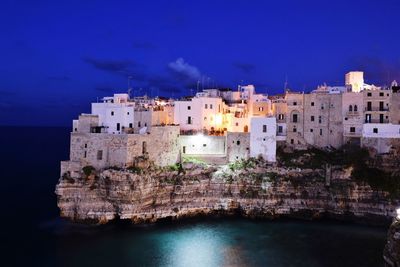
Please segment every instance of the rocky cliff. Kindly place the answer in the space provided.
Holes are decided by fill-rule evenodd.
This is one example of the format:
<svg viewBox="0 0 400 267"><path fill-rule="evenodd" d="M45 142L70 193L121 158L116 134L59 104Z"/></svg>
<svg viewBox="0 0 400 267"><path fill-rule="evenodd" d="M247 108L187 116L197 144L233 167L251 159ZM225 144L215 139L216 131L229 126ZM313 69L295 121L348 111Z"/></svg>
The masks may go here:
<svg viewBox="0 0 400 267"><path fill-rule="evenodd" d="M400 220L396 218L390 227L388 233L387 243L384 250L384 255L385 265L389 267L396 267L400 266Z"/></svg>
<svg viewBox="0 0 400 267"><path fill-rule="evenodd" d="M149 167L144 169L135 168L127 169L109 169L98 171L92 170L75 174L65 173L56 188L61 216L77 221L88 221L103 223L117 218L131 220L136 223L145 222L154 222L161 219L172 219L203 214L221 213L226 214L240 214L244 216L276 218L282 216L312 219L327 216L342 219L357 220L368 223L389 223L392 219L399 201L390 199L388 192L373 189L367 184L351 180L351 170L338 168L303 169L272 166L255 162L243 162L242 165L228 165L219 167L190 163L184 164L182 169Z"/></svg>

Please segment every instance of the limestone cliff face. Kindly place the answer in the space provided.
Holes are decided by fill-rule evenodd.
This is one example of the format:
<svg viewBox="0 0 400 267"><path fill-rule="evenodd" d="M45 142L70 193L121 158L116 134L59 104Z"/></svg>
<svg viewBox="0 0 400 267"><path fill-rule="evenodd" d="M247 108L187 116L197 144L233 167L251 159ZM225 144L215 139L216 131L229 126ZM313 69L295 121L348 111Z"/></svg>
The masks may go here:
<svg viewBox="0 0 400 267"><path fill-rule="evenodd" d="M94 172L87 176L83 172L72 175L67 173L61 177L56 189L61 216L77 221L89 221L99 223L105 223L116 218L131 220L135 223L146 222L154 222L161 219L175 219L194 215L215 213L232 214L238 213L244 216L273 218L282 217L298 217L311 219L325 216L363 221L367 223L387 223L392 220L398 201L390 200L387 192L372 190L370 186L356 183L349 178L349 171L333 168L328 175L325 169L295 169L266 166L256 166L234 169L227 166L218 167L186 164L182 170L170 170L152 167L144 170L132 169L115 170L111 169Z"/></svg>
<svg viewBox="0 0 400 267"><path fill-rule="evenodd" d="M385 266L396 267L400 266L400 220L396 219L392 224L389 229L388 234L387 243L385 247L384 254Z"/></svg>

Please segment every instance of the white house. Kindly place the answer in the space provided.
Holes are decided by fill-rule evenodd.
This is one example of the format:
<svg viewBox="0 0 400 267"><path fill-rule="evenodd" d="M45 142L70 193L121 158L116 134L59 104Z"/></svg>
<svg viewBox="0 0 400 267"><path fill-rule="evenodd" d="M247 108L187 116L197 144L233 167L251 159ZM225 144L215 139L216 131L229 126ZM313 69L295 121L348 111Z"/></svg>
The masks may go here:
<svg viewBox="0 0 400 267"><path fill-rule="evenodd" d="M91 112L92 115L98 115L99 119L99 125L105 127L107 133L111 133L115 134L122 133L124 128L134 128L134 108L135 104L133 102L129 102L129 94L114 94L114 97L107 97L103 98L101 103L92 103Z"/></svg>
<svg viewBox="0 0 400 267"><path fill-rule="evenodd" d="M266 160L270 162L276 162L276 117L252 117L251 120L250 145L250 157L255 157L262 156Z"/></svg>
<svg viewBox="0 0 400 267"><path fill-rule="evenodd" d="M180 125L180 129L185 131L189 130L200 131L205 129L208 130L225 130L227 122L224 114L226 110L226 106L220 97L211 97L199 95L190 100L182 101L175 101L174 110L174 123Z"/></svg>
<svg viewBox="0 0 400 267"><path fill-rule="evenodd" d="M386 123L388 124L382 123L365 123L367 124L363 124L362 137L367 138L400 138L400 125L396 124Z"/></svg>

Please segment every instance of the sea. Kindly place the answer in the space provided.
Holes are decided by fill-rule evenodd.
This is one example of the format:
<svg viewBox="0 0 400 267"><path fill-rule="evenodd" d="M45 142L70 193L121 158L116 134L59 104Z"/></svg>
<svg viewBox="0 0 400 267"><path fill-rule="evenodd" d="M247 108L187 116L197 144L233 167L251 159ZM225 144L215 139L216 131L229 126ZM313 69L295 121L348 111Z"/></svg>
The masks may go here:
<svg viewBox="0 0 400 267"><path fill-rule="evenodd" d="M383 266L382 254L386 240L387 228L334 221L268 220L255 220L240 218L203 218L147 225L133 225L129 223L112 223L100 226L77 224L60 218L56 202L55 187L60 175L60 161L68 159L70 129L58 127L0 127L0 205L1 227L0 266L191 266L253 266L286 267L354 266L371 267Z"/></svg>

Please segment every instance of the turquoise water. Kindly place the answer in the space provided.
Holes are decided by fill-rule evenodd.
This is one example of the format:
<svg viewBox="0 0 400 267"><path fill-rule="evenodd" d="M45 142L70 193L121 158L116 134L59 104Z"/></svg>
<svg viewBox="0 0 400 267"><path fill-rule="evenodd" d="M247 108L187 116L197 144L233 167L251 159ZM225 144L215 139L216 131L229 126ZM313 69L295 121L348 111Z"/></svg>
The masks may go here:
<svg viewBox="0 0 400 267"><path fill-rule="evenodd" d="M258 221L243 219L202 219L144 226L134 226L127 224L113 224L102 226L89 226L70 223L59 219L54 188L59 176L59 161L68 158L68 129L60 128L0 128L1 162L5 163L0 170L2 181L0 192L2 206L1 217L2 266L268 266L272 267L285 266L360 266L370 267L383 266L382 255L387 229L383 227L372 227L328 221L316 222L282 220L276 221Z"/></svg>

